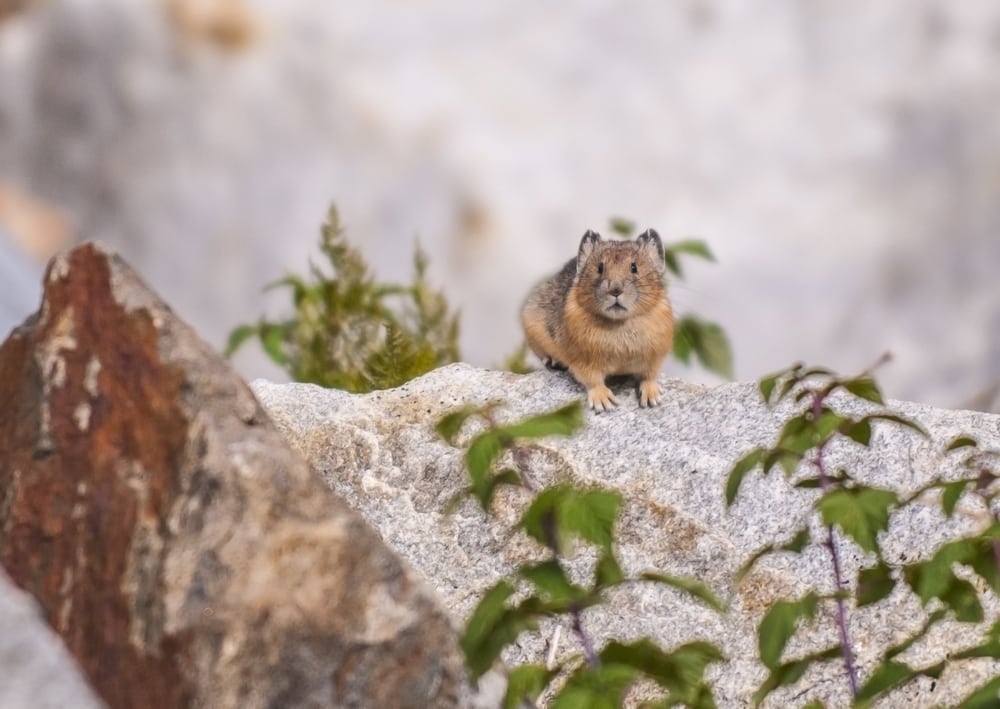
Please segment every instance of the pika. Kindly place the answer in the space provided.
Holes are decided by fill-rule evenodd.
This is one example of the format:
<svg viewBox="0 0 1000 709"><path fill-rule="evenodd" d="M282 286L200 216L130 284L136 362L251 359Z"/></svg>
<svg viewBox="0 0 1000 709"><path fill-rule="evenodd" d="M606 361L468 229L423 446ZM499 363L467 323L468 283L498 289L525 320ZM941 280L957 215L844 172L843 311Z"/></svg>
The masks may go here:
<svg viewBox="0 0 1000 709"><path fill-rule="evenodd" d="M611 375L635 375L639 380L639 402L642 407L657 405L662 395L656 377L673 344L674 320L664 281L665 262L662 243L656 231L649 229L632 241L603 240L598 233L588 230L582 238L576 258L569 260L557 274L535 287L530 293L521 309L521 322L530 348L549 368L566 370L587 389L588 406L595 411L608 411L618 403L604 381Z"/></svg>

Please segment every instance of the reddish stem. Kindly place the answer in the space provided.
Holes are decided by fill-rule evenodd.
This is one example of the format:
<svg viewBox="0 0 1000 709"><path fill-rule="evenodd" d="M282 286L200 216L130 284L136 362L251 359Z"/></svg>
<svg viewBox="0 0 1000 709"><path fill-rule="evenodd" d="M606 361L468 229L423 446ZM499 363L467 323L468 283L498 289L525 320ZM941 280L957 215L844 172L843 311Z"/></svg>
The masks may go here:
<svg viewBox="0 0 1000 709"><path fill-rule="evenodd" d="M856 665L849 632L847 608L843 597L839 595L844 585L844 579L833 525L827 525L828 538L825 544L830 554L833 568L837 596L835 600L837 611L837 622L845 668L852 694L855 698L859 691ZM819 446L814 460L812 461L818 470L820 487L826 493L831 486L826 470L823 458L829 439ZM826 394L817 393L813 399L813 416L818 421Z"/></svg>

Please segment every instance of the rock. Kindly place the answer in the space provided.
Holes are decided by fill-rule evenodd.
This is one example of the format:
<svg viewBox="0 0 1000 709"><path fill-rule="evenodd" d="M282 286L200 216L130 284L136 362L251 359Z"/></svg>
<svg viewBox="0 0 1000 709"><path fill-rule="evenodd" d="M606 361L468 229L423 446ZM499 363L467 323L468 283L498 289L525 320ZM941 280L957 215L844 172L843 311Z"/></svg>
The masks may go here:
<svg viewBox="0 0 1000 709"><path fill-rule="evenodd" d="M831 593L833 581L826 549L813 545L800 557L767 559L738 586L731 585L734 572L759 547L787 539L812 502L812 493L792 488L781 475L749 475L738 503L727 511L722 490L733 461L757 445L772 444L787 409L772 411L762 404L754 384L738 383L711 388L663 379L665 404L653 410L639 410L634 394L622 391L623 406L608 415L587 415L587 426L573 439L554 438L532 447L527 461L532 476L540 486L568 480L584 485L598 484L621 491L626 501L619 525L620 558L629 573L650 569L693 575L708 584L731 603L731 614L722 617L675 591L642 585L614 592L608 607L585 612L585 624L600 642L611 637L628 640L648 634L667 648L698 637L718 643L732 660L712 670L719 707L744 706L766 674L757 661L755 628L767 606L779 597L797 596L808 587ZM433 431L434 422L456 407L502 401L500 420L516 420L581 398L581 389L564 374L540 372L525 376L452 364L394 390L355 396L306 384L274 384L260 379L251 385L277 426L329 485L379 529L386 542L431 580L458 622L466 618L484 590L524 560L542 558L541 550L524 536L507 534L527 499L522 491L501 492L496 502L497 518L488 518L469 500L450 517L443 512L450 498L467 484L460 451L441 442ZM926 441L900 427L876 425L871 452L849 443L832 447L832 464L849 468L866 482L910 492L936 474L953 472L954 458L942 456L943 443L964 432L977 436L983 445L1000 448L1000 417L894 401L891 407L927 427L932 440ZM886 601L851 613L850 627L863 672L870 671L876 651L901 640L920 625L924 616L914 598L900 589ZM923 557L948 536L974 527L973 517L960 514L950 523L930 504L900 511L883 542L891 563ZM937 682L920 680L893 695L881 707L951 705L996 668L973 661L957 664ZM768 707L802 706L814 697L844 707L847 689L839 662L814 669L787 691L775 693ZM969 627L945 624L930 642L914 647L905 659L921 667L972 641ZM554 630L550 623L540 633L524 636L504 658L513 663L544 658ZM837 636L827 613L790 651L797 653L827 647ZM842 545L847 578L854 579L861 557L853 546ZM562 628L560 654L576 652L569 627ZM861 407L848 402L842 410L856 413ZM475 428L461 434L466 444Z"/></svg>
<svg viewBox="0 0 1000 709"><path fill-rule="evenodd" d="M427 585L381 542L376 533L313 475L301 457L289 448L247 388L228 366L154 295L122 260L96 245L86 245L54 260L47 272L41 309L0 347L0 441L0 562L17 585L33 595L98 694L112 707L455 706L465 690L455 634Z"/></svg>
<svg viewBox="0 0 1000 709"><path fill-rule="evenodd" d="M36 604L28 595L18 590L0 568L0 675L4 678L0 685L0 707L19 709L23 707L36 707L40 709L61 709L68 707L83 709L96 709L103 705L93 694L60 640L45 623Z"/></svg>

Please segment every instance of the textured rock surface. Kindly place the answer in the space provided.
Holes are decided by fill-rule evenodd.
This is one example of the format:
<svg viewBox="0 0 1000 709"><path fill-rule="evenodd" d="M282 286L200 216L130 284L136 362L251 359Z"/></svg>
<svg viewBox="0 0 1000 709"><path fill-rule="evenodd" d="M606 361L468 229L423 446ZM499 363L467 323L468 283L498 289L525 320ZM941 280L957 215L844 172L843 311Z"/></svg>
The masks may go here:
<svg viewBox="0 0 1000 709"><path fill-rule="evenodd" d="M103 705L93 694L60 640L45 623L37 606L29 595L17 589L0 568L0 687L0 707L11 709L34 707L41 709L62 709L68 707L83 709L96 709Z"/></svg>
<svg viewBox="0 0 1000 709"><path fill-rule="evenodd" d="M708 388L666 380L664 406L650 411L638 409L634 394L624 392L625 405L609 415L589 415L587 428L572 440L552 439L532 450L529 466L539 485L566 479L621 489L627 500L619 531L623 564L633 572L650 568L699 576L732 603L732 615L722 618L669 590L644 587L616 592L611 610L588 612L584 620L599 638L630 638L649 634L669 646L699 636L719 643L733 660L716 671L720 707L745 707L764 673L755 660L755 627L765 607L777 597L800 593L809 585L832 592L828 559L822 547L811 548L800 558L773 558L733 589L731 574L756 548L788 537L810 500L809 494L791 489L781 476L748 478L743 496L728 513L723 502L724 479L733 461L754 446L773 442L783 413L764 408L753 384L735 384ZM442 511L450 497L466 483L459 452L436 439L432 422L459 405L505 400L504 419L547 410L581 395L565 375L545 372L522 376L455 365L435 371L396 390L356 396L302 384L280 385L258 380L252 387L276 424L331 486L380 530L385 540L430 579L458 619L472 610L479 592L537 550L528 540L506 535L525 499L519 492L501 494L498 505L500 523L488 521L470 501L449 518ZM852 444L833 449L836 464L845 464L867 481L904 491L913 489L950 466L941 453L942 443L963 432L975 434L985 444L1000 448L1000 417L893 401L898 410L922 423L933 434L930 443L893 427L876 427L871 454ZM852 614L851 626L863 668L871 668L873 652L901 639L922 621L918 602L900 591L883 604ZM885 539L891 563L925 555L949 534L977 525L973 509L964 510L950 525L929 505L901 514ZM966 662L936 682L919 682L894 695L883 707L951 705L991 669L982 663ZM846 690L837 664L810 673L792 690L775 696L772 707L802 706L810 697L821 696L842 707ZM945 627L906 658L919 666L969 642L968 628ZM544 657L552 626L522 641L509 660ZM826 646L836 635L828 615L793 650ZM858 565L857 553L845 551L849 579ZM564 628L561 651L570 651L570 631Z"/></svg>
<svg viewBox="0 0 1000 709"><path fill-rule="evenodd" d="M42 309L0 347L0 441L0 561L15 583L33 595L99 695L112 707L446 706L457 702L463 676L454 633L426 584L380 541L375 531L324 486L281 438L244 383L116 257L88 244L54 261L47 272Z"/></svg>
<svg viewBox="0 0 1000 709"><path fill-rule="evenodd" d="M465 313L463 348L472 362L492 365L518 344L517 307L532 283L571 256L580 235L618 213L657 228L665 239L705 237L719 256L719 265L691 268L690 286L675 289L678 306L721 320L735 341L737 375L748 379L797 359L823 361L846 370L859 369L886 347L898 354L898 365L885 374L887 392L954 407L1000 376L1000 307L994 266L1000 259L1000 81L1000 5L994 0L895 0L845 5L823 0L755 4L718 0L636 4L626 13L608 1L551 7L530 0L457 4L449 0L320 3L313 0L48 0L0 25L0 178L66 211L83 238L104 238L120 249L183 316L216 345L236 323L255 319L265 307L259 288L289 268L304 270L329 200L337 200L350 234L385 275L406 276L414 232L430 251L433 275ZM162 5L216 8L247 7L260 32L236 52L178 31Z"/></svg>

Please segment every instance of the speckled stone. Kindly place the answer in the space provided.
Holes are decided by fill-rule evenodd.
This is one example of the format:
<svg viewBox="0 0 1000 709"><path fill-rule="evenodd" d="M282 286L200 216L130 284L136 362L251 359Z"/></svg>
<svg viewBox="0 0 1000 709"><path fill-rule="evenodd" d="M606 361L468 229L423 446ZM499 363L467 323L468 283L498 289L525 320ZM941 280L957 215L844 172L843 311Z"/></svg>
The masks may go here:
<svg viewBox="0 0 1000 709"><path fill-rule="evenodd" d="M664 405L652 410L640 409L631 386L619 390L622 406L608 414L587 414L585 428L572 439L551 438L530 449L530 472L540 486L564 480L619 489L626 499L618 528L620 557L627 571L655 570L694 575L730 602L732 612L722 617L676 592L643 584L615 591L610 607L588 610L584 621L598 640L649 635L668 647L699 637L718 643L732 660L712 670L720 707L744 707L766 674L757 661L755 627L771 601L813 588L830 593L833 583L827 552L817 545L798 556L773 557L734 587L732 574L759 547L789 537L811 506L815 493L793 489L781 475L749 475L737 504L727 511L722 490L732 462L753 447L772 443L788 409L771 410L762 403L754 383L734 383L711 388L664 378ZM461 405L503 401L498 418L512 421L580 398L580 389L567 375L549 372L520 375L459 365L444 367L394 390L355 396L306 384L274 384L260 379L251 386L278 427L325 481L379 530L386 542L429 578L458 622L467 617L480 592L525 559L540 557L540 550L526 538L507 534L527 500L521 491L502 491L495 502L496 518L489 519L470 501L446 516L445 504L466 482L460 450L441 442L432 429L439 417ZM907 492L955 466L942 452L945 443L962 432L975 435L984 445L1000 448L1000 416L966 411L951 411L905 402L889 402L895 410L921 423L932 435L926 441L892 425L876 425L871 451L849 442L832 446L831 464L847 467L866 482ZM900 640L923 621L918 601L899 591L884 602L851 614L851 628L863 673L871 668L876 651ZM927 556L939 541L977 524L972 505L950 523L931 505L918 505L896 516L883 542L891 563ZM918 681L881 703L882 708L952 704L994 668L985 663L965 662L936 682ZM768 707L800 706L819 697L832 706L846 706L847 691L839 661L814 669L787 691L775 693ZM944 625L931 641L916 646L904 658L919 667L971 642L969 628ZM821 649L836 640L830 614L821 614L821 621L789 646L791 652ZM506 661L544 658L555 629L548 623L540 634L523 636ZM853 578L863 556L849 544L842 549L848 578ZM575 651L568 628L562 628L559 653ZM860 413L867 405L840 401L844 413ZM468 423L459 440L466 444L477 428ZM573 563L584 568L583 555Z"/></svg>

